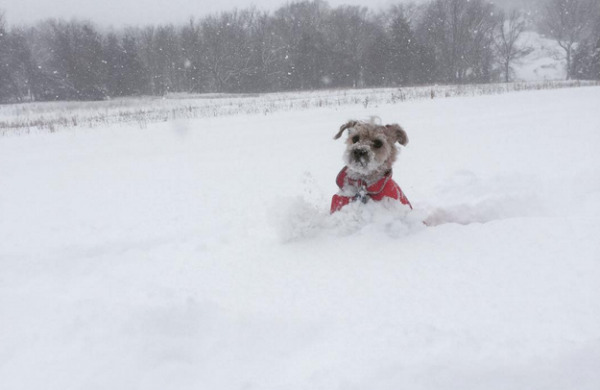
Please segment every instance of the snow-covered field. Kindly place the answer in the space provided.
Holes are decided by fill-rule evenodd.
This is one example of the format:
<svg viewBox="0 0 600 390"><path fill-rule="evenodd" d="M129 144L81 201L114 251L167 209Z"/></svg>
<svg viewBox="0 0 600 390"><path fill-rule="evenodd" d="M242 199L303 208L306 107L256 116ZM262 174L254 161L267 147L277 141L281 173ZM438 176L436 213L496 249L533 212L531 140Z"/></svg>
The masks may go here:
<svg viewBox="0 0 600 390"><path fill-rule="evenodd" d="M599 86L600 81L555 81L534 81L494 84L456 85L440 85L394 88L342 89L256 94L171 94L164 97L130 97L104 101L86 102L41 102L5 105L0 105L0 136L56 132L77 128L96 128L123 124L128 125L135 124L138 128L145 129L149 124L182 120L253 114L267 116L278 112L301 111L317 108L336 108L360 105L371 110L378 109L379 105L403 103L407 101L503 94L518 91L568 88L578 86Z"/></svg>
<svg viewBox="0 0 600 390"><path fill-rule="evenodd" d="M241 115L150 123L143 130L136 124L70 129L56 133L0 138L0 390L159 389L423 389L598 390L600 380L600 86L449 99L420 100L366 107L362 104L275 112L269 115ZM411 138L395 167L395 177L416 209L411 214L370 204L328 216L329 199L336 190L334 179L342 164L343 143L331 139L343 121L378 114L385 123L400 122Z"/></svg>

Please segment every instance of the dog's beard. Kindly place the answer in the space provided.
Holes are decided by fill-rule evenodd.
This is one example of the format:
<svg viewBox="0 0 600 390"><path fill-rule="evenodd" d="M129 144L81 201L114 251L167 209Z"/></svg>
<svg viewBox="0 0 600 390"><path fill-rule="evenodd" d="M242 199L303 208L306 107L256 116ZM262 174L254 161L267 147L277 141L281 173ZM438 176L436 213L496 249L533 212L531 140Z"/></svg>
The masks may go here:
<svg viewBox="0 0 600 390"><path fill-rule="evenodd" d="M356 158L353 156L354 149L346 150L345 157L346 164L349 169L364 177L368 176L375 172L380 170L382 163L377 161L376 156L372 151L368 151L366 155Z"/></svg>

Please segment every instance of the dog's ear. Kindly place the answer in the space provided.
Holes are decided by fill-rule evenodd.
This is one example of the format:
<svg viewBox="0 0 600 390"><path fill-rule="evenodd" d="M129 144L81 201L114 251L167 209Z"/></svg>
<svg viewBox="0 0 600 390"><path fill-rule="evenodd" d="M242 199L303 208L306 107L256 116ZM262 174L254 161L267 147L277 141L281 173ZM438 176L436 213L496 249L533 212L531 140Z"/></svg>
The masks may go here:
<svg viewBox="0 0 600 390"><path fill-rule="evenodd" d="M349 128L355 127L358 122L356 121L348 121L348 122L341 126L339 132L334 136L334 140L335 140L339 139L344 131Z"/></svg>
<svg viewBox="0 0 600 390"><path fill-rule="evenodd" d="M401 145L406 146L409 142L407 134L401 126L397 124L393 124L389 125L389 124L385 126L391 134L394 140L394 142L398 141Z"/></svg>

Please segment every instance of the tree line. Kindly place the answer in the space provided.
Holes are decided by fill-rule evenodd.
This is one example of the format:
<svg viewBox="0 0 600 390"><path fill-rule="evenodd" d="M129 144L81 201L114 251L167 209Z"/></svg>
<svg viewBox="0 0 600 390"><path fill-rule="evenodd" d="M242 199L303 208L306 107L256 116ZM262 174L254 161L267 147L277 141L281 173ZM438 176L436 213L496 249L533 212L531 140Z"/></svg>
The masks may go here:
<svg viewBox="0 0 600 390"><path fill-rule="evenodd" d="M206 93L213 92L245 93L340 88L403 86L436 83L452 84L511 81L515 62L531 50L518 39L531 22L521 11L506 12L483 0L435 0L419 5L394 5L377 14L359 6L330 7L324 0L303 0L289 3L270 13L252 7L214 14L182 25L163 25L128 28L105 32L89 21L47 20L28 27L8 27L5 15L0 12L0 102L64 100L93 100L136 95L162 95L172 92ZM541 9L543 30L558 42L567 60L569 77L600 79L600 23L597 0L548 0Z"/></svg>

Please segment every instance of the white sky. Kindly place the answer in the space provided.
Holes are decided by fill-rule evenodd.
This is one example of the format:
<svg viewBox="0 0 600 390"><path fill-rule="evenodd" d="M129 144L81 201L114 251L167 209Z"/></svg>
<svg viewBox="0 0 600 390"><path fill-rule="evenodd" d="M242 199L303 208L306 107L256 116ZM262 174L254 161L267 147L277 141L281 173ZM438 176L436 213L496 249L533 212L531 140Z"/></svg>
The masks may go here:
<svg viewBox="0 0 600 390"><path fill-rule="evenodd" d="M11 25L26 23L32 23L42 19L51 18L70 19L74 17L91 20L101 25L118 27L126 25L170 23L178 23L186 21L191 16L202 16L209 13L232 9L236 7L244 7L254 4L263 9L274 10L288 0L258 0L254 1L234 0L72 0L0 0L0 10L4 10L7 21ZM378 9L382 6L404 0L327 0L332 7L342 4L359 5L367 6L371 9Z"/></svg>

